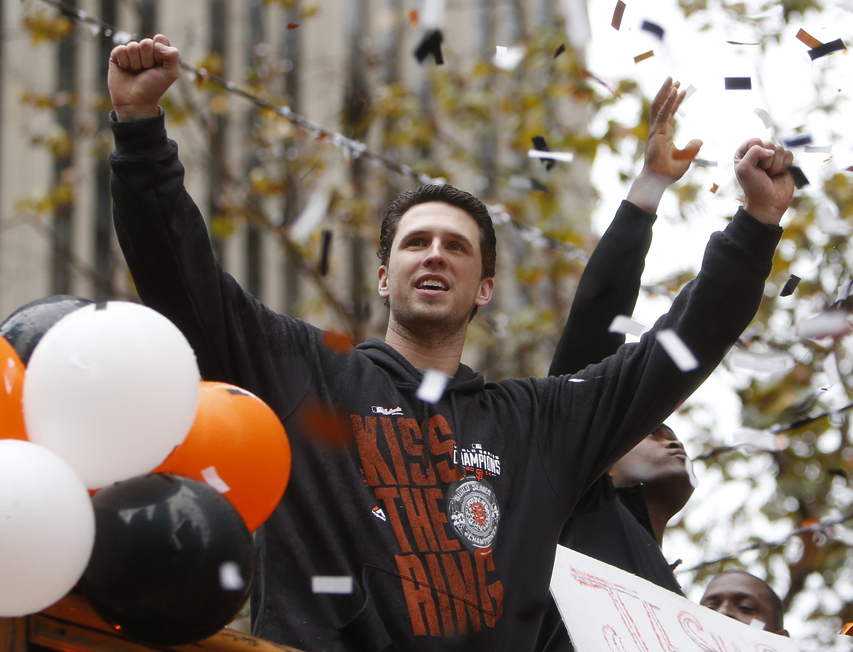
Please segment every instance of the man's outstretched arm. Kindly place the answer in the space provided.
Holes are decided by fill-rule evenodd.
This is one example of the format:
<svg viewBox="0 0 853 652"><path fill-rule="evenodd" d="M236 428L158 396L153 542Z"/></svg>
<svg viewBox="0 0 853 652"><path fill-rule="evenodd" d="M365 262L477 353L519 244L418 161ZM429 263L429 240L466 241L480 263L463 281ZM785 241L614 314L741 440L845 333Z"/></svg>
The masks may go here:
<svg viewBox="0 0 853 652"><path fill-rule="evenodd" d="M700 140L692 140L683 151L676 149L673 143L675 113L686 96L686 91L679 91L679 84L668 77L652 102L649 135L646 145L643 169L633 183L628 195L592 255L580 280L568 319L551 364L549 375L561 375L574 373L613 354L625 340L623 335L609 332L609 327L615 315L632 315L637 300L645 257L650 247L655 213L665 189L684 175L702 144Z"/></svg>

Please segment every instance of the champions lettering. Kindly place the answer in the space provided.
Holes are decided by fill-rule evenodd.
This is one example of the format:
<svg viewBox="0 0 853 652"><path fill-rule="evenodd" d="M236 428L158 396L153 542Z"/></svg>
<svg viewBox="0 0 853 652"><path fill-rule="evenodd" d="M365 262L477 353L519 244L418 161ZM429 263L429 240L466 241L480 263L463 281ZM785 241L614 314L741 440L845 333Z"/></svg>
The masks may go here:
<svg viewBox="0 0 853 652"><path fill-rule="evenodd" d="M481 548L472 553L465 549L448 520L443 486L463 478L456 462L456 441L449 423L442 415L434 415L421 425L416 419L395 416L351 415L353 430L361 461L365 485L372 490L398 542L399 550L395 560L411 622L412 630L416 636L458 636L495 626L503 611L503 587L493 560L491 548ZM489 475L498 475L501 467L497 456L472 448L461 455Z"/></svg>
<svg viewBox="0 0 853 652"><path fill-rule="evenodd" d="M499 476L501 472L500 467L500 461L499 457L481 448L473 448L471 449L454 450L454 464L459 464L461 459L461 465L468 471L475 471L479 469L485 472L485 475L494 476Z"/></svg>

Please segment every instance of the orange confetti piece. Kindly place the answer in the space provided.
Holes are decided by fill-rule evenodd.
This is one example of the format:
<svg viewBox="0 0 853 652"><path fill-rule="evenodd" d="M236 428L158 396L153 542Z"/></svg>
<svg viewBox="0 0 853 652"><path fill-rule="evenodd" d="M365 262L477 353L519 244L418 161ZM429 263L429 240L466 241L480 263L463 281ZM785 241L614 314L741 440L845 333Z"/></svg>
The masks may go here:
<svg viewBox="0 0 853 652"><path fill-rule="evenodd" d="M321 342L322 345L327 348L335 351L343 355L347 355L350 353L353 342L351 337L347 334L330 330L324 332Z"/></svg>
<svg viewBox="0 0 853 652"><path fill-rule="evenodd" d="M289 23L286 27L286 29L291 30L296 28L299 27L300 24L296 23Z"/></svg>
<svg viewBox="0 0 853 652"><path fill-rule="evenodd" d="M647 52L634 57L635 64L652 57L654 56L654 52L655 51L651 50Z"/></svg>
<svg viewBox="0 0 853 652"><path fill-rule="evenodd" d="M716 194L716 193L719 188L718 184L714 183L713 184L710 190L712 193Z"/></svg>
<svg viewBox="0 0 853 652"><path fill-rule="evenodd" d="M342 449L352 440L353 436L349 420L341 414L336 413L331 407L318 404L309 404L302 409L299 416L305 435L314 439L332 448Z"/></svg>
<svg viewBox="0 0 853 652"><path fill-rule="evenodd" d="M414 29L418 27L419 23L419 9L413 9L408 13L408 17L410 22L410 27Z"/></svg>
<svg viewBox="0 0 853 652"><path fill-rule="evenodd" d="M842 629L841 628L840 635L842 635L853 636L853 622L849 623L846 623Z"/></svg>
<svg viewBox="0 0 853 652"><path fill-rule="evenodd" d="M695 159L698 153L700 148L694 145L683 148L683 150L673 147L672 154L673 159L678 160L691 160Z"/></svg>
<svg viewBox="0 0 853 652"><path fill-rule="evenodd" d="M618 0L612 19L611 26L618 31L620 29L623 16L626 7L626 3L622 0Z"/></svg>
<svg viewBox="0 0 853 652"><path fill-rule="evenodd" d="M808 47L813 49L822 46L824 44L809 34L803 29L799 29L798 33L796 34L796 38L808 46Z"/></svg>

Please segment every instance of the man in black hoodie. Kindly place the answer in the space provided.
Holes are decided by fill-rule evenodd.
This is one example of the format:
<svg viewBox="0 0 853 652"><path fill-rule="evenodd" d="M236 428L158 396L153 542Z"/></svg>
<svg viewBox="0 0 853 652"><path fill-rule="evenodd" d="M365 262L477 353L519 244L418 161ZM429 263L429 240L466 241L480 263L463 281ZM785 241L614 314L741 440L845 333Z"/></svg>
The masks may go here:
<svg viewBox="0 0 853 652"><path fill-rule="evenodd" d="M373 338L346 353L325 346L321 330L265 308L216 263L202 216L186 192L175 143L167 139L159 100L178 76L180 56L163 35L114 48L110 58L109 87L115 110L111 120L117 148L111 156L114 218L117 236L143 302L171 318L193 345L203 378L237 384L260 396L283 420L292 444L292 472L287 492L271 517L255 534L259 570L252 591L253 634L306 650L466 650L523 650L533 645L545 605L554 553L562 525L585 488L657 425L713 370L755 314L781 231L778 224L791 199L790 152L758 139L746 142L736 153L736 167L747 201L725 231L712 235L700 274L647 336L573 377L508 380L492 384L460 362L465 333L475 309L488 303L495 283L489 267L495 236L485 207L469 195L446 186L428 186L402 195L386 212L381 237L378 291L391 303L386 341ZM353 437L342 449L334 449L311 434L305 414L318 407L350 424ZM669 328L694 352L699 367L683 373L671 360L656 336ZM311 590L313 576L351 577L352 592L332 595ZM423 370L451 375L443 395L425 390L435 376Z"/></svg>

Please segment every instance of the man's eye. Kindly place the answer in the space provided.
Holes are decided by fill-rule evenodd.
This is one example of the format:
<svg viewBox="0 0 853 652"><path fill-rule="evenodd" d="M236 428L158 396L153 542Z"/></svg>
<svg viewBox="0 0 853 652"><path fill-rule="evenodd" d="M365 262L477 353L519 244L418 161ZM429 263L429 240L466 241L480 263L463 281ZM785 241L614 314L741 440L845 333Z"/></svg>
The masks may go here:
<svg viewBox="0 0 853 652"><path fill-rule="evenodd" d="M414 239L409 242L409 246L422 246L423 242L421 239Z"/></svg>
<svg viewBox="0 0 853 652"><path fill-rule="evenodd" d="M755 612L755 607L749 604L742 604L738 607L740 611L744 612L751 613Z"/></svg>
<svg viewBox="0 0 853 652"><path fill-rule="evenodd" d="M457 243L451 243L448 248L454 251L461 251L462 249L461 245Z"/></svg>

